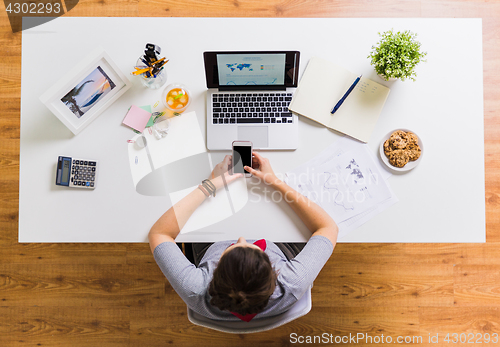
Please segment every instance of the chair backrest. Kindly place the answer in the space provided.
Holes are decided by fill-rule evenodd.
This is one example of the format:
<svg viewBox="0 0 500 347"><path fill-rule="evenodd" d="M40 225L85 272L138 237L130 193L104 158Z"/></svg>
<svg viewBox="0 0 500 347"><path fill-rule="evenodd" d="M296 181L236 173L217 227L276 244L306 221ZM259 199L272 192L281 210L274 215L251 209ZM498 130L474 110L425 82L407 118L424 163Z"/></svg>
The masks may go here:
<svg viewBox="0 0 500 347"><path fill-rule="evenodd" d="M188 307L188 318L191 323L219 331L229 333L234 333L238 334L245 333L254 333L273 329L290 322L298 318L307 314L311 309L312 305L311 286L302 297L288 311L276 316L259 319L256 318L249 322L239 321L222 321L212 320L201 315L195 312Z"/></svg>

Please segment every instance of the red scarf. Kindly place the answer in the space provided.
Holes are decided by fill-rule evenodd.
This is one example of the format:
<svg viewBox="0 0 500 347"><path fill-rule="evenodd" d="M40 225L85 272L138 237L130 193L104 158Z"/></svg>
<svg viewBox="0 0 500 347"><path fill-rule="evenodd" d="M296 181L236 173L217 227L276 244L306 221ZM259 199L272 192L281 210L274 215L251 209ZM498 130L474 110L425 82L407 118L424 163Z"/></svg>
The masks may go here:
<svg viewBox="0 0 500 347"><path fill-rule="evenodd" d="M242 320L246 322L250 322L257 314L258 313L253 314L241 315L235 312L230 312L234 315ZM253 244L258 246L262 251L265 251L267 245L265 239L261 239L254 242Z"/></svg>

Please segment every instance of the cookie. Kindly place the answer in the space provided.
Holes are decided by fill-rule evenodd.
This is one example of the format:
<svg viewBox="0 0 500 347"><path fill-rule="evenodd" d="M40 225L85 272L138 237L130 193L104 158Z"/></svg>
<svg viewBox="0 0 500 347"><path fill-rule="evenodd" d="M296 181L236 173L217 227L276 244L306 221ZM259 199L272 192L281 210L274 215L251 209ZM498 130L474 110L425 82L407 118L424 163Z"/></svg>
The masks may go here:
<svg viewBox="0 0 500 347"><path fill-rule="evenodd" d="M396 131L391 134L391 135L389 139L390 146L394 149L402 149L406 147L407 143L406 133L403 131Z"/></svg>
<svg viewBox="0 0 500 347"><path fill-rule="evenodd" d="M405 148L405 152L408 154L410 162L411 161L415 161L419 158L421 154L421 150L419 146L416 144L411 143Z"/></svg>
<svg viewBox="0 0 500 347"><path fill-rule="evenodd" d="M414 133L410 132L406 132L406 138L408 146L410 144L418 145L418 138Z"/></svg>
<svg viewBox="0 0 500 347"><path fill-rule="evenodd" d="M409 160L409 156L408 154L405 150L399 149L395 149L397 150L392 151L389 156L389 160L390 164L394 166L399 168L403 167L407 164Z"/></svg>
<svg viewBox="0 0 500 347"><path fill-rule="evenodd" d="M385 141L383 146L384 148L384 152L387 157L389 157L390 153L394 150L393 149L389 142L389 139Z"/></svg>

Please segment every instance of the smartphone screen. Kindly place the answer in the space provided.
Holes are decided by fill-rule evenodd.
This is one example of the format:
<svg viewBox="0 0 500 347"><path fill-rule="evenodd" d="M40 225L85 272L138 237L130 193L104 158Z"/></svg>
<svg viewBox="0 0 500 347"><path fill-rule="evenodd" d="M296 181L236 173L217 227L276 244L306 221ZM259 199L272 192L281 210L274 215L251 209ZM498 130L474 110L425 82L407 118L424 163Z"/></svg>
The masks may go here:
<svg viewBox="0 0 500 347"><path fill-rule="evenodd" d="M250 173L242 168L245 166L251 166L252 146L233 146L233 173Z"/></svg>

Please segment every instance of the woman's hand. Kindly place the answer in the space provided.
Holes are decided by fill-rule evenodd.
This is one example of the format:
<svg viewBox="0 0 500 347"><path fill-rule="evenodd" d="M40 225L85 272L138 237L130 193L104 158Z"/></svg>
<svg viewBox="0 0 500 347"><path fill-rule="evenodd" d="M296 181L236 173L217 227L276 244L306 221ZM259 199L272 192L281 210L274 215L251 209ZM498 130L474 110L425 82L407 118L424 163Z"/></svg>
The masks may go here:
<svg viewBox="0 0 500 347"><path fill-rule="evenodd" d="M244 176L242 174L238 174L230 175L228 172L229 166L231 162L232 158L230 155L226 155L223 161L217 164L212 172L209 179L213 182L217 189L223 188L224 184L228 184L233 181Z"/></svg>
<svg viewBox="0 0 500 347"><path fill-rule="evenodd" d="M252 152L253 157L252 164L253 168L246 166L243 168L248 171L253 175L259 178L269 185L277 185L283 182L278 179L274 172L268 159L263 157L257 152Z"/></svg>

